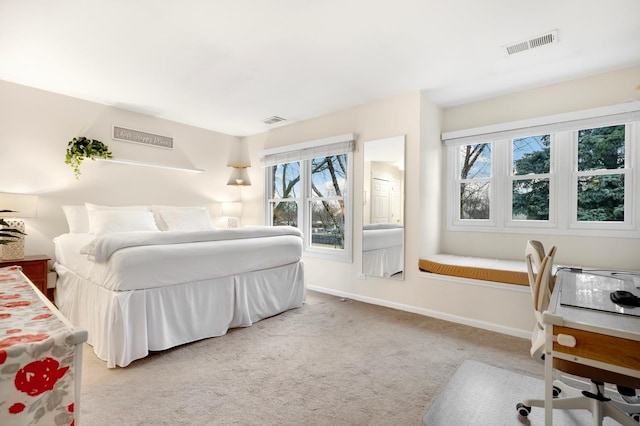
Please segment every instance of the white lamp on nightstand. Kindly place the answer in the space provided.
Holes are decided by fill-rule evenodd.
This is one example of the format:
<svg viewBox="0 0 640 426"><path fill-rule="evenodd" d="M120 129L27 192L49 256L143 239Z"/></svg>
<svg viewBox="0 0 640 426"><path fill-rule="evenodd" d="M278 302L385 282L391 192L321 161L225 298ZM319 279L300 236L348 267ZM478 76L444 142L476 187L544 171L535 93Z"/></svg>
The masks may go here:
<svg viewBox="0 0 640 426"><path fill-rule="evenodd" d="M12 232L3 233L8 235L3 235L0 240L10 240L11 242L0 245L1 254L0 258L3 260L15 260L24 258L24 240L25 224L22 218L35 217L37 208L37 196L33 195L8 193L0 193L0 217L4 222L1 227L4 229L13 229L20 232Z"/></svg>
<svg viewBox="0 0 640 426"><path fill-rule="evenodd" d="M237 228L239 225L239 218L242 213L242 202L223 202L222 205L222 215L227 218L228 228Z"/></svg>

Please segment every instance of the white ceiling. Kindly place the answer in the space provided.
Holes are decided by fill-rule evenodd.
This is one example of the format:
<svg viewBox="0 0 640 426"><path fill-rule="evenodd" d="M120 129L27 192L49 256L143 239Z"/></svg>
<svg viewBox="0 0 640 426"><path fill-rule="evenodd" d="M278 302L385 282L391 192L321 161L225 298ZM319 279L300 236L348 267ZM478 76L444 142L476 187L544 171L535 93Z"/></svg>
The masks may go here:
<svg viewBox="0 0 640 426"><path fill-rule="evenodd" d="M0 0L0 79L165 118L237 136L251 135L270 128L403 93L422 89L435 104L445 107L534 87L640 64L640 0L540 0L529 2L506 0L233 0L93 0ZM501 47L558 29L558 43L506 57ZM288 119L270 127L261 121L274 115Z"/></svg>

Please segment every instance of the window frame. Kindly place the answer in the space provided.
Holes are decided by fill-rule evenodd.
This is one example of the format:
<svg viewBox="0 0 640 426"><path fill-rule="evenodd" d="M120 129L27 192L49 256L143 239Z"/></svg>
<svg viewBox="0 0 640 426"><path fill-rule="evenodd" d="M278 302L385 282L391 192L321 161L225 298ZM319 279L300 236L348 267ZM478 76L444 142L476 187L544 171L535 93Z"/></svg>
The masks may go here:
<svg viewBox="0 0 640 426"><path fill-rule="evenodd" d="M622 119L618 116L598 117L592 120L580 120L580 127L564 128L559 124L555 129L543 131L539 129L525 128L496 132L497 136L484 133L475 136L467 134L447 142L447 212L447 229L453 231L463 231L529 233L533 231L546 234L639 238L640 194L636 194L636 188L640 188L639 174L636 168L639 163L640 125L640 112L634 111L633 120ZM513 198L512 192L514 176L512 172L513 160L512 144L514 139L541 134L551 134L551 161L549 173L549 221L525 220L512 220ZM493 142L492 165L495 191L491 199L491 221L460 219L459 200L459 167L457 156L460 146L488 142ZM577 221L577 189L578 175L625 174L625 222L593 221ZM625 124L625 168L578 172L578 130L605 127Z"/></svg>
<svg viewBox="0 0 640 426"><path fill-rule="evenodd" d="M351 263L353 259L353 242L352 221L353 214L352 197L354 180L353 173L353 151L334 153L330 155L345 155L346 161L346 180L342 196L318 197L313 195L311 183L312 162L314 158L320 158L327 155L319 155L309 158L294 160L300 162L300 185L301 193L297 198L279 199L274 199L272 193L273 183L271 170L273 166L265 166L265 201L264 205L265 223L269 226L273 226L273 213L271 207L273 202L279 200L296 201L298 209L298 228L303 232L303 255L311 257ZM311 233L312 217L312 202L327 199L338 199L342 199L344 204L344 240L342 249L326 248L312 245Z"/></svg>
<svg viewBox="0 0 640 426"><path fill-rule="evenodd" d="M578 130L572 131L571 151L573 160L571 182L571 214L568 228L578 230L633 230L637 208L639 196L633 197L635 185L633 175L637 175L634 151L638 150L634 148L640 141L638 134L640 122L630 123L613 122L610 124L598 125L590 128L599 128L618 125L625 125L625 167L616 169L603 169L583 171L578 170ZM624 221L620 222L598 221L581 221L577 220L578 197L577 189L579 177L584 176L609 175L620 175L624 175L624 196L625 208Z"/></svg>
<svg viewBox="0 0 640 426"><path fill-rule="evenodd" d="M482 141L480 142L456 145L448 150L448 164L449 170L453 169L455 174L455 178L449 181L449 193L453 193L457 194L450 207L452 207L454 212L453 221L453 226L468 227L484 226L491 227L496 225L495 197L496 193L495 168L495 148L494 150L495 143L492 141ZM460 186L466 182L487 182L489 185L489 219L460 219L461 213ZM486 178L470 178L462 179L459 157L460 147L470 145L481 144L486 143L491 144L491 160L490 177Z"/></svg>
<svg viewBox="0 0 640 426"><path fill-rule="evenodd" d="M553 228L557 227L557 198L558 194L557 189L557 179L556 166L558 154L557 149L556 135L552 133L542 133L550 135L550 165L548 173L540 174L513 175L513 140L518 139L535 136L539 136L542 134L538 133L536 134L529 134L501 141L509 145L508 167L505 191L506 197L505 205L509 207L505 209L505 227L510 228L517 228L521 227L532 228ZM549 179L549 219L545 220L517 220L513 219L513 182L517 180L536 179Z"/></svg>

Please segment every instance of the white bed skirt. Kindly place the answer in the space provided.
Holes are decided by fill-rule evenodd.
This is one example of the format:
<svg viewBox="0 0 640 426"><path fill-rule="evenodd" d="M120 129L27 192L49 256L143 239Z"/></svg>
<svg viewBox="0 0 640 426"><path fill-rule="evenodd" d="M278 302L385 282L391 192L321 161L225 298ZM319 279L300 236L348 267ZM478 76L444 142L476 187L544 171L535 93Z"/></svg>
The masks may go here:
<svg viewBox="0 0 640 426"><path fill-rule="evenodd" d="M364 275L383 277L389 277L399 272L403 272L404 266L403 245L399 245L375 250L363 251L362 267Z"/></svg>
<svg viewBox="0 0 640 426"><path fill-rule="evenodd" d="M133 361L147 356L150 351L162 350L206 338L224 335L229 328L251 326L254 322L303 305L305 294L303 261L275 268L208 280L164 287L122 292L108 290L93 283L67 269L63 265L57 264L56 305L72 324L86 328L89 334L88 341L99 358L106 361L109 368L117 366L124 367Z"/></svg>

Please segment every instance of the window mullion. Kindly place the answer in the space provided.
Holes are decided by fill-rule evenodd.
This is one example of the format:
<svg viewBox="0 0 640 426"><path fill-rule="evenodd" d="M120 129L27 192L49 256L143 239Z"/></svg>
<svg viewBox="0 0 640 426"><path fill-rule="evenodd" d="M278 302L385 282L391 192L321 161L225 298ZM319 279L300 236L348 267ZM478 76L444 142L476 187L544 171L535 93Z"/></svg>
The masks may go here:
<svg viewBox="0 0 640 426"><path fill-rule="evenodd" d="M504 228L506 218L511 216L511 207L506 205L510 202L511 197L506 193L509 191L507 178L510 173L511 167L509 163L511 159L511 155L509 155L509 140L501 140L493 143L492 168L491 181L490 185L492 189L491 200L491 209L490 221L498 228Z"/></svg>
<svg viewBox="0 0 640 426"><path fill-rule="evenodd" d="M310 218L311 200L311 160L302 160L301 163L301 173L300 173L302 193L298 205L298 220L301 225L301 229L304 235L304 244L305 250L311 246L311 222Z"/></svg>

